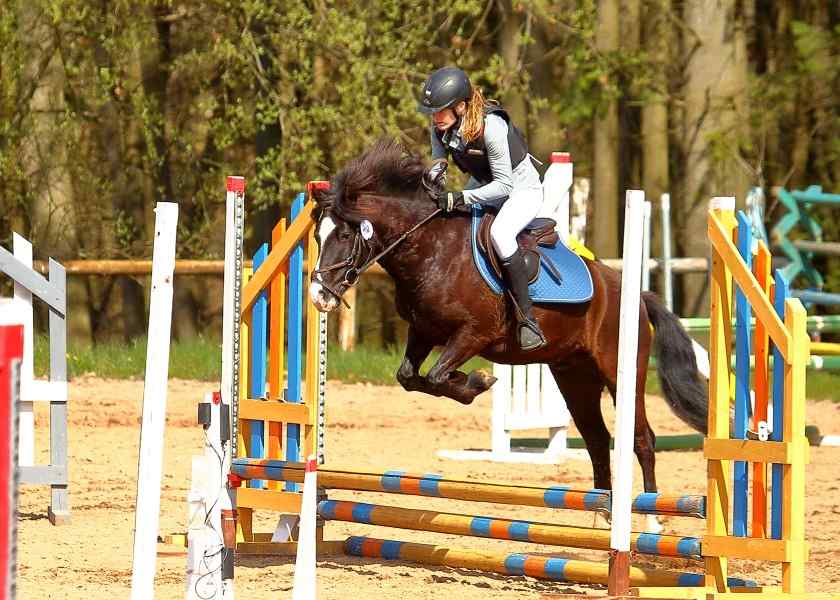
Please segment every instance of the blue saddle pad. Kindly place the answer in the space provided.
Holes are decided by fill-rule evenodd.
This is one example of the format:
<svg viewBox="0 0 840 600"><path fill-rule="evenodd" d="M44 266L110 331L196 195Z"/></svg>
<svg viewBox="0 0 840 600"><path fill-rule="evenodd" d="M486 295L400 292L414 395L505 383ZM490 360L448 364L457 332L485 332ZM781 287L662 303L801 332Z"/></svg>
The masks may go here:
<svg viewBox="0 0 840 600"><path fill-rule="evenodd" d="M546 267L542 264L536 281L529 286L532 301L542 303L579 303L589 301L593 294L593 284L591 275L583 259L560 241L553 248L541 247L542 252L549 256L561 275L561 280L557 280ZM488 259L478 247L477 236L480 221L485 211L479 206L472 206L471 238L472 252L476 267L493 292L500 295L504 290L504 285L494 273Z"/></svg>

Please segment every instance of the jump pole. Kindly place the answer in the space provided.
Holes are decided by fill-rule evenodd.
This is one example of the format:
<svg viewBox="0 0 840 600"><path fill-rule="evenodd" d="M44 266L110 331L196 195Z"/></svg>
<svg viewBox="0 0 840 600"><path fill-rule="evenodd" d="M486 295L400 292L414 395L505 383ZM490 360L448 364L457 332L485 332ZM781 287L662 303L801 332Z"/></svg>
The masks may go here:
<svg viewBox="0 0 840 600"><path fill-rule="evenodd" d="M541 579L592 584L607 584L610 579L608 565L601 563L520 553L487 552L450 548L445 546L380 539L362 536L351 536L344 541L345 553L352 556L396 560L401 560L460 569L471 569L508 575L528 576ZM633 586L688 588L703 584L703 575L662 569L647 569L629 566L629 579ZM731 577L728 581L729 587L739 587L749 582ZM678 597L672 593L671 598Z"/></svg>
<svg viewBox="0 0 840 600"><path fill-rule="evenodd" d="M412 509L348 501L325 500L318 503L318 515L325 520L351 522L411 530L496 539L513 540L539 544L606 551L610 549L610 531L606 529L541 523L447 513L430 510ZM645 533L633 533L631 539L632 550L641 554L696 559L701 559L701 547L699 538Z"/></svg>
<svg viewBox="0 0 840 600"><path fill-rule="evenodd" d="M318 467L319 485L325 489L390 493L502 504L609 513L611 504L611 491L597 489L579 490L563 485L546 486L488 481L474 481L450 478L437 473L413 474L402 471L369 472L361 470L330 467ZM641 493L633 499L632 507L633 513L705 518L705 497L697 495L671 495L656 493ZM231 462L231 474L242 480L258 479L274 481L289 481L301 483L304 479L304 464L267 459L237 458Z"/></svg>
<svg viewBox="0 0 840 600"><path fill-rule="evenodd" d="M134 540L131 600L148 600L154 598L154 589L156 549L159 524L160 500L165 422L175 256L178 213L178 204L159 202L155 209L156 216L150 309L140 446Z"/></svg>
<svg viewBox="0 0 840 600"><path fill-rule="evenodd" d="M628 594L631 582L630 568L631 514L632 500L633 448L636 389L637 357L641 281L643 236L645 213L644 191L628 190L626 194L623 255L625 267L622 271L617 381L615 449L613 456L612 507L608 593L615 596Z"/></svg>

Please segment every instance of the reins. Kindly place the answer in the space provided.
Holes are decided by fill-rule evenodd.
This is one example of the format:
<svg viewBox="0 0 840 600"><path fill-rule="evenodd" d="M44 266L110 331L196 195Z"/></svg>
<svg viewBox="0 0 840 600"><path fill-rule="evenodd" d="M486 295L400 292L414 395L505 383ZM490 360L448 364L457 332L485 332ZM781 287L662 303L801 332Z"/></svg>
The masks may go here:
<svg viewBox="0 0 840 600"><path fill-rule="evenodd" d="M382 251L374 257L368 260L358 271L358 275L360 275L375 262L387 254L406 239L411 234L442 212L444 212L439 208L421 221L399 236L394 242L389 245Z"/></svg>

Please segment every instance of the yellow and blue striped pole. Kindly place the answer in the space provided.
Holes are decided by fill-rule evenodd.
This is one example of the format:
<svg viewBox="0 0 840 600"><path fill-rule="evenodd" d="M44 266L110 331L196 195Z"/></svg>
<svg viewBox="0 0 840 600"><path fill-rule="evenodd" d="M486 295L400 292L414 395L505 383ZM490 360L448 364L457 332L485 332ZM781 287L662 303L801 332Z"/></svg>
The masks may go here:
<svg viewBox="0 0 840 600"><path fill-rule="evenodd" d="M450 479L438 474L412 474L401 471L369 472L325 467L319 467L319 485L329 489L335 489L392 493L514 505L544 507L609 513L611 495L609 490L575 490L563 485L544 486ZM704 496L643 493L633 501L633 513L705 518L705 500ZM231 472L244 480L255 479L303 482L303 463L264 459L238 458L232 461Z"/></svg>
<svg viewBox="0 0 840 600"><path fill-rule="evenodd" d="M377 505L347 501L326 500L318 503L318 515L323 519L359 523L412 530L528 542L540 544L589 549L610 550L610 530L501 519ZM644 554L697 559L702 558L699 538L634 532L631 536L631 550Z"/></svg>
<svg viewBox="0 0 840 600"><path fill-rule="evenodd" d="M540 579L595 584L607 584L609 568L607 564L561 558L515 553L509 554L457 549L434 545L354 536L346 539L344 545L345 553L352 556L407 561L456 568L474 569L508 575L524 575ZM630 566L630 584L634 586L667 587L694 587L703 585L703 575L662 569L648 569ZM754 582L729 577L727 584L731 587L756 587Z"/></svg>

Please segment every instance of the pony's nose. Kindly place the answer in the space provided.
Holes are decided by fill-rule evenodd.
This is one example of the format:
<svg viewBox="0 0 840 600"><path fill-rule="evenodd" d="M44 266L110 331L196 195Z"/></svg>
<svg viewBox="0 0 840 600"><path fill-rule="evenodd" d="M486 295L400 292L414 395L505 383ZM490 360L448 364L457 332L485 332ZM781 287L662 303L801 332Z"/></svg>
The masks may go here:
<svg viewBox="0 0 840 600"><path fill-rule="evenodd" d="M319 311L324 312L329 312L335 309L340 301L333 294L328 291L318 282L311 282L309 289L310 300Z"/></svg>

